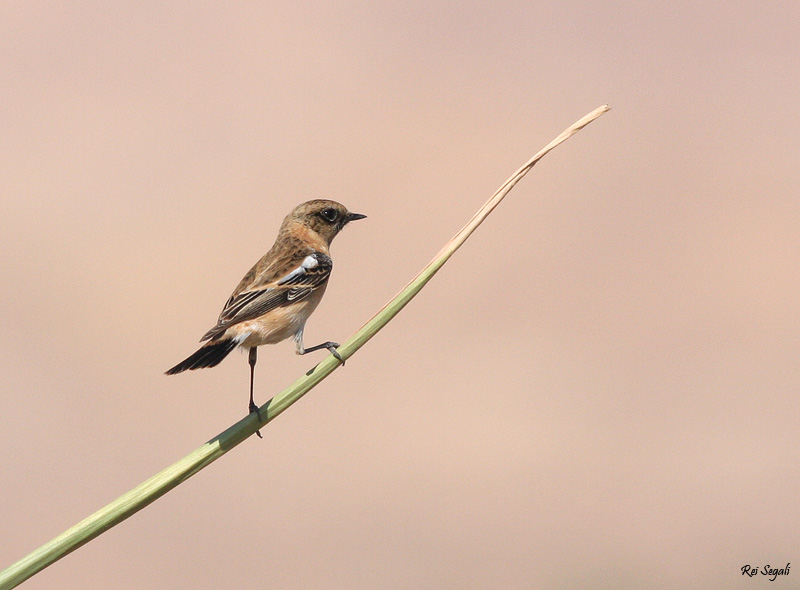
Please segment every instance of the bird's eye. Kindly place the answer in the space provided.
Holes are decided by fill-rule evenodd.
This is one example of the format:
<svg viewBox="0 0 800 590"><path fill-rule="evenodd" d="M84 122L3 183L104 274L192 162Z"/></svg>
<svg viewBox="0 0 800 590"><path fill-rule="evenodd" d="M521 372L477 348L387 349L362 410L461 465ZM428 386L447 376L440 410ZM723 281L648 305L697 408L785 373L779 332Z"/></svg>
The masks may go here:
<svg viewBox="0 0 800 590"><path fill-rule="evenodd" d="M326 208L321 211L320 214L324 219L330 222L336 221L338 214L337 210L333 208Z"/></svg>

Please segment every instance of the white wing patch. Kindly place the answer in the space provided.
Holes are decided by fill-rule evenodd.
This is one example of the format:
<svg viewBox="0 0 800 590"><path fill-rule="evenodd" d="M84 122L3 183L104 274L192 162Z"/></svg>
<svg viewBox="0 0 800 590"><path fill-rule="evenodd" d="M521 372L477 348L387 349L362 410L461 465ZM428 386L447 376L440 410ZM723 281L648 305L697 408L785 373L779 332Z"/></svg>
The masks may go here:
<svg viewBox="0 0 800 590"><path fill-rule="evenodd" d="M281 285L284 284L289 283L306 274L307 270L309 270L319 266L319 262L314 255L310 255L303 259L300 266L293 270L278 281L277 284Z"/></svg>

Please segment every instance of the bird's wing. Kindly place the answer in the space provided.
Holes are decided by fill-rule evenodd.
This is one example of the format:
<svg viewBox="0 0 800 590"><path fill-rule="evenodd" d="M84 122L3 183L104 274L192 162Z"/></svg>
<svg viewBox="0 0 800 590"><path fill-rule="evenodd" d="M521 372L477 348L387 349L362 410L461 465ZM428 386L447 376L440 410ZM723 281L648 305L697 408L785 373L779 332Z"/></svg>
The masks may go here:
<svg viewBox="0 0 800 590"><path fill-rule="evenodd" d="M225 332L230 326L259 317L276 308L294 303L301 300L326 283L332 270L332 259L322 252L313 252L307 256L295 267L275 281L236 293L229 299L220 315L217 325L206 333L200 341L209 340Z"/></svg>

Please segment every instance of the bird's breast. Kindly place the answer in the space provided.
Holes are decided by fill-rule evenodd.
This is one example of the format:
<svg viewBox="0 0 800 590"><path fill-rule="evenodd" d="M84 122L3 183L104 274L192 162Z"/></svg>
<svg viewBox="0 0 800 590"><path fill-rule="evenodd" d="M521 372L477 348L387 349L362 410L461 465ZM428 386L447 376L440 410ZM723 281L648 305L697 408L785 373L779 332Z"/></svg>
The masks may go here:
<svg viewBox="0 0 800 590"><path fill-rule="evenodd" d="M245 338L240 345L247 348L268 344L275 344L293 336L302 329L308 318L318 305L326 287L322 286L300 301L278 307L257 318L234 325L229 328L226 335Z"/></svg>

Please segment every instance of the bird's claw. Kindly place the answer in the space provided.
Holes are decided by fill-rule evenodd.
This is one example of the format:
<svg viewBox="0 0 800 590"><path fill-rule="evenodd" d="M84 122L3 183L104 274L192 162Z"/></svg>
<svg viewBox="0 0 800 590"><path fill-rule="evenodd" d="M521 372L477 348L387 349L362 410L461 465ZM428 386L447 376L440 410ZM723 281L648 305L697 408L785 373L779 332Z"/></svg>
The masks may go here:
<svg viewBox="0 0 800 590"><path fill-rule="evenodd" d="M254 403L250 401L249 408L249 413L256 413L259 423L262 420L260 412L260 408ZM260 432L260 430L257 430L256 433L258 437L264 439Z"/></svg>
<svg viewBox="0 0 800 590"><path fill-rule="evenodd" d="M343 366L345 365L345 361L338 352L337 348L341 345L337 343L332 342L326 347L330 352L341 364Z"/></svg>

